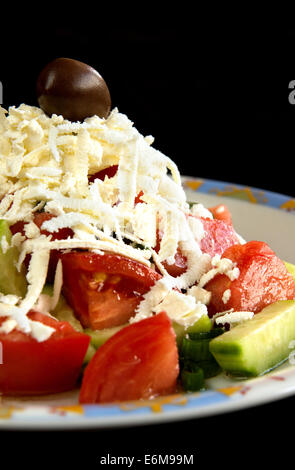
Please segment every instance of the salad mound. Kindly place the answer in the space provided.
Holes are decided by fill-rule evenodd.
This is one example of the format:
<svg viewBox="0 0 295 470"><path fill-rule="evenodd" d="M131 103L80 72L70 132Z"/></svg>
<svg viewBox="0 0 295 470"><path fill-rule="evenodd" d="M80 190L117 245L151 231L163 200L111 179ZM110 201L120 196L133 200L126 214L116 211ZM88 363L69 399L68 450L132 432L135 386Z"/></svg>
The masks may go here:
<svg viewBox="0 0 295 470"><path fill-rule="evenodd" d="M74 123L57 114L48 115L40 108L23 104L16 108L0 109L0 266L0 340L3 346L3 362L0 366L0 392L6 394L44 394L73 389L82 380L80 399L82 403L107 402L151 397L176 390L180 382L186 390L196 390L204 387L204 379L218 373L221 366L208 347L213 337L226 335L225 331L248 322L265 307L276 302L295 300L295 283L286 266L264 242L245 242L233 227L229 210L224 206L206 209L201 203L192 204L187 201L177 166L172 160L153 147L153 138L142 136L127 117L115 108L107 117L92 116Z"/></svg>

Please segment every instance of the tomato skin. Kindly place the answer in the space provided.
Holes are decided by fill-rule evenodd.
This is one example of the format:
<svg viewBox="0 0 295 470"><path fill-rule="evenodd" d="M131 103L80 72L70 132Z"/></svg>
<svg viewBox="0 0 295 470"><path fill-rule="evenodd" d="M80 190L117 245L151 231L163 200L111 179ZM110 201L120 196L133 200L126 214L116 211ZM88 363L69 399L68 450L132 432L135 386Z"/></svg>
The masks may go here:
<svg viewBox="0 0 295 470"><path fill-rule="evenodd" d="M68 322L60 322L39 312L31 311L28 315L30 319L41 322L56 329L49 339L43 342L38 342L30 336L18 330L14 330L8 334L0 333L0 340L2 347L3 362L0 366L0 392L5 395L38 395L62 392L76 388L82 365L91 338L85 334L76 332Z"/></svg>
<svg viewBox="0 0 295 470"><path fill-rule="evenodd" d="M82 382L79 399L80 403L109 403L118 401L144 399L160 395L175 392L179 372L178 353L175 334L169 318L166 313L162 312L154 316L128 326L118 332L99 348L86 368Z"/></svg>
<svg viewBox="0 0 295 470"><path fill-rule="evenodd" d="M235 311L251 311L255 313L259 312L266 306L278 300L290 300L295 298L295 282L283 263L270 248L266 243L257 241L252 241L242 245L235 245L229 248L224 252L222 257L230 259L236 263L240 271L238 279L232 281L225 275L216 275L204 288L212 293L210 304L208 308L209 314L211 316L216 313L233 308ZM231 292L230 298L225 305L222 300L223 292L229 288Z"/></svg>
<svg viewBox="0 0 295 470"><path fill-rule="evenodd" d="M45 230L41 229L42 223L50 219L55 216L51 214L43 212L44 213L37 213L34 217L34 223L39 227L41 234L45 234L46 236L51 235L53 240L60 240L74 237L74 232L69 228L64 228L60 229L56 232L50 233ZM51 250L47 278L47 282L53 282L54 280L55 272L58 260L59 260L59 250Z"/></svg>
<svg viewBox="0 0 295 470"><path fill-rule="evenodd" d="M33 221L37 226L40 230L41 234L43 234L47 236L51 235L53 240L60 240L65 239L73 237L73 232L70 228L66 228L60 229L56 232L49 232L41 228L42 224L46 221L50 220L55 216L52 214L44 212L39 212L41 213L36 212L33 217ZM20 221L10 226L10 229L13 234L20 232L21 234L25 236L25 229L24 231L25 222Z"/></svg>
<svg viewBox="0 0 295 470"><path fill-rule="evenodd" d="M179 247L178 248L174 258L174 262L173 264L169 264L165 261L162 263L164 267L168 273L169 274L174 277L177 277L184 273L187 269L187 259L182 253ZM163 232L158 229L157 232L157 243L156 241L155 251L158 253L160 249L160 243L163 236Z"/></svg>
<svg viewBox="0 0 295 470"><path fill-rule="evenodd" d="M183 274L187 269L187 258L182 254L180 249L178 248L174 258L174 262L171 266L165 261L164 260L163 265L168 273L173 277L177 277Z"/></svg>
<svg viewBox="0 0 295 470"><path fill-rule="evenodd" d="M200 244L201 250L205 253L207 253L211 256L218 255L222 255L226 249L233 245L240 244L239 240L236 234L232 225L222 220L217 219L213 219L201 218L203 224L205 235L201 240Z"/></svg>
<svg viewBox="0 0 295 470"><path fill-rule="evenodd" d="M221 220L229 224L232 224L232 219L231 214L228 208L225 204L219 204L215 206L207 209L212 213L212 214L215 220L216 219Z"/></svg>
<svg viewBox="0 0 295 470"><path fill-rule="evenodd" d="M41 229L42 224L46 221L50 220L55 216L52 214L44 212L40 212L42 213L35 213L33 221L37 225L40 230L41 234L45 234L47 236L51 235L52 236L52 240L58 240L67 239L68 237L72 238L74 234L74 232L69 228L64 228L60 229L56 232L49 232L43 229Z"/></svg>
<svg viewBox="0 0 295 470"><path fill-rule="evenodd" d="M33 220L40 230L40 233L47 236L51 235L53 240L58 240L67 239L68 237L73 238L74 232L70 228L66 228L60 229L56 232L52 233L40 228L45 221L52 219L55 215L44 212L40 213L35 213ZM47 278L47 282L53 282L57 263L59 258L59 250L51 250ZM20 221L10 226L10 229L13 234L20 232L21 234L25 236L25 232L24 228L25 222ZM28 267L30 260L31 256L27 254L25 261L26 268Z"/></svg>
<svg viewBox="0 0 295 470"><path fill-rule="evenodd" d="M157 272L141 263L123 256L111 253L98 254L87 252L72 251L60 255L63 267L63 293L65 297L84 327L89 327L93 329L100 329L125 324L133 314L142 297L161 276Z"/></svg>
<svg viewBox="0 0 295 470"><path fill-rule="evenodd" d="M217 254L220 255L229 247L235 244L239 244L240 243L238 238L231 223L226 222L222 220L205 218L199 218L202 222L204 229L204 235L200 242L200 247L203 253L207 253L213 256ZM163 265L168 273L173 277L177 277L184 273L187 269L187 258L182 253L179 247L178 248L174 258L174 262L171 266L164 260ZM158 229L157 238L157 243L155 249L157 253L160 249L160 242L163 236L162 232ZM189 217L195 217L190 215Z"/></svg>

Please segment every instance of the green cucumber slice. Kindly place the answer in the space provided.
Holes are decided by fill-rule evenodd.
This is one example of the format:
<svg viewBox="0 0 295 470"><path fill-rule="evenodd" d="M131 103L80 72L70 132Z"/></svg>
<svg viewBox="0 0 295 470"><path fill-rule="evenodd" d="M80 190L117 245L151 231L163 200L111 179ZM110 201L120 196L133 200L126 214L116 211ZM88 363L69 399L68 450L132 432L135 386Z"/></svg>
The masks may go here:
<svg viewBox="0 0 295 470"><path fill-rule="evenodd" d="M96 348L95 350L94 346L90 343L87 350L83 361L83 365L85 365L89 363L92 358L95 354L96 352Z"/></svg>
<svg viewBox="0 0 295 470"><path fill-rule="evenodd" d="M176 339L178 347L180 348L184 337L186 334L203 332L207 332L211 330L212 328L212 322L208 316L204 315L192 325L185 329L185 327L184 326L179 324L174 321L173 320L172 325L176 335Z"/></svg>
<svg viewBox="0 0 295 470"><path fill-rule="evenodd" d="M57 306L56 307L52 313L59 321L65 321L71 324L71 325L75 330L79 332L83 332L83 328L79 320L76 318L72 309L66 302L64 298L61 296Z"/></svg>
<svg viewBox="0 0 295 470"><path fill-rule="evenodd" d="M241 377L258 376L267 372L287 359L291 351L290 346L291 341L295 339L295 300L282 300L274 303L264 308L261 312L257 314L250 320L241 324L219 336L211 341L209 347L212 354L223 369L232 375Z"/></svg>
<svg viewBox="0 0 295 470"><path fill-rule="evenodd" d="M18 250L15 246L11 247L11 241L12 235L6 220L0 220L0 292L6 295L15 295L22 298L25 296L27 289L27 282L24 268L19 272L16 267L19 256ZM7 249L3 249L4 244L7 245Z"/></svg>
<svg viewBox="0 0 295 470"><path fill-rule="evenodd" d="M92 330L88 328L83 331L91 337L91 345L96 349L97 349L102 345L112 336L124 327L128 325L127 324L123 324L125 325L115 327L107 328L100 330Z"/></svg>
<svg viewBox="0 0 295 470"><path fill-rule="evenodd" d="M79 320L75 316L72 308L68 304L63 296L64 295L60 295L58 302L54 310L50 313L56 318L60 321L67 321L76 331L80 332L84 331L82 326ZM42 291L42 294L51 297L53 296L53 285L49 284L45 284Z"/></svg>
<svg viewBox="0 0 295 470"><path fill-rule="evenodd" d="M171 322L176 335L176 340L179 347L181 346L183 338L186 333L201 332L206 332L212 329L212 323L208 316L204 315L193 325L185 329L184 326L180 325L175 322ZM97 349L103 344L112 336L128 324L125 324L120 326L98 330L85 329L85 333L91 336L91 344Z"/></svg>

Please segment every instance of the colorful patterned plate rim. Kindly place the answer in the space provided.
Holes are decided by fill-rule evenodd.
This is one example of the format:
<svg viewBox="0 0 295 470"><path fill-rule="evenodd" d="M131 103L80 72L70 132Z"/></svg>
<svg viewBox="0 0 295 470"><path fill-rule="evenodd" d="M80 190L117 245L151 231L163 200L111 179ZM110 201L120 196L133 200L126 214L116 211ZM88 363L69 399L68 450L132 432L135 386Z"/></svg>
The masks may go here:
<svg viewBox="0 0 295 470"><path fill-rule="evenodd" d="M188 176L183 176L182 180L184 188L196 192L219 196L220 197L231 198L241 200L255 204L260 204L278 209L282 209L291 213L295 214L295 199L290 196L270 191L244 185L202 178L195 178Z"/></svg>
<svg viewBox="0 0 295 470"><path fill-rule="evenodd" d="M0 398L0 429L82 429L93 428L100 429L114 427L145 425L190 419L230 412L284 398L295 394L295 355L291 349L289 359L279 367L264 376L248 380L234 380L223 374L207 381L208 389L199 393L185 394L176 394L147 401L140 401L109 405L92 405L82 406L78 404L78 390L63 394L44 397L24 398ZM295 219L295 200L287 196L224 182L188 177L183 177L183 184L189 200L202 202L206 206L224 202L232 211L234 221L240 226L242 235L247 239L265 239L270 233L268 226L272 227L271 232L277 231L281 236L271 238L270 245L277 244L277 250L284 249L286 254L294 252ZM280 221L273 224L274 216ZM285 238L282 238L282 225L284 229ZM294 254L292 259L285 259L295 263ZM247 217L250 222L245 224Z"/></svg>

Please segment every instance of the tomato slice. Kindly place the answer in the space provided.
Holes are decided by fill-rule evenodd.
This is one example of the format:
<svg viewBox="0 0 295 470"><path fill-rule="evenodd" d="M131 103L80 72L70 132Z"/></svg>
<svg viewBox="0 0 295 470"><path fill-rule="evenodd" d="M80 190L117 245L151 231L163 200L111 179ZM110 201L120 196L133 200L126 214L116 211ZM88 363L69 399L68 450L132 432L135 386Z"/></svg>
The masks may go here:
<svg viewBox="0 0 295 470"><path fill-rule="evenodd" d="M52 233L40 228L44 222L56 216L45 212L40 213L35 213L33 220L40 230L40 233L46 235L46 236L51 235L53 240L58 240L67 239L68 237L72 238L74 234L71 228L66 228L60 229L56 232ZM53 282L57 263L59 258L59 250L51 250L47 278L47 282ZM20 232L21 234L25 236L25 232L24 227L25 223L22 221L20 221L10 226L10 229L13 234ZM25 261L25 265L28 267L31 256L27 254Z"/></svg>
<svg viewBox="0 0 295 470"><path fill-rule="evenodd" d="M178 248L174 258L174 262L173 264L169 264L165 261L162 263L164 267L169 274L174 277L177 277L184 273L187 269L187 260L185 256L181 252L180 248ZM163 236L163 232L161 232L158 228L157 233L157 242L155 247L155 251L158 253L160 249L160 243Z"/></svg>
<svg viewBox="0 0 295 470"><path fill-rule="evenodd" d="M84 327L99 329L121 325L127 322L134 313L136 307L142 299L142 295L147 292L156 281L162 276L150 268L137 261L112 253L97 254L89 252L73 251L59 255L63 265L63 293L65 297Z"/></svg>
<svg viewBox="0 0 295 470"><path fill-rule="evenodd" d="M33 218L33 222L37 225L40 230L41 234L45 234L47 236L51 235L53 240L57 240L66 239L69 237L73 237L73 232L70 228L66 228L60 229L56 232L51 233L41 228L42 224L56 216L45 212L39 212L41 213L36 212ZM25 229L24 231L25 222L19 221L9 227L13 235L14 234L19 232L25 236Z"/></svg>
<svg viewBox="0 0 295 470"><path fill-rule="evenodd" d="M213 294L208 309L210 315L227 310L232 308L237 311L251 311L255 313L259 312L267 305L273 303L278 300L290 300L295 298L295 282L283 263L270 248L266 243L257 241L252 241L245 244L232 246L225 251L222 257L228 258L237 263L240 273L238 279L232 281L225 275L217 275L204 287ZM223 293L230 288L230 297L226 304L222 301Z"/></svg>
<svg viewBox="0 0 295 470"><path fill-rule="evenodd" d="M215 220L216 219L221 220L229 224L232 224L232 219L231 214L228 208L225 204L219 204L217 205L208 209L212 214Z"/></svg>
<svg viewBox="0 0 295 470"><path fill-rule="evenodd" d="M173 264L169 264L165 261L164 260L163 265L166 270L171 276L176 277L177 277L186 272L187 268L187 259L182 253L180 249L178 248L174 258L174 262Z"/></svg>
<svg viewBox="0 0 295 470"><path fill-rule="evenodd" d="M205 234L200 243L201 250L205 253L207 253L211 256L218 255L222 255L225 250L231 246L235 245L240 243L232 225L222 220L217 219L213 219L201 218L203 225Z"/></svg>
<svg viewBox="0 0 295 470"><path fill-rule="evenodd" d="M226 222L218 219L214 219L200 218L203 224L204 230L204 235L200 242L200 247L203 253L207 253L213 256L217 254L220 255L230 246L240 243L238 238L231 223ZM187 260L178 247L173 264L168 264L167 262L163 262L164 267L171 276L177 277L184 273L187 269ZM158 231L157 238L157 244L154 250L158 252L160 248L160 242L162 235L160 231Z"/></svg>
<svg viewBox="0 0 295 470"><path fill-rule="evenodd" d="M128 326L118 332L99 348L85 369L79 399L80 403L108 403L118 401L143 399L174 392L179 372L178 353L175 335L171 322L166 313L162 312L154 316Z"/></svg>
<svg viewBox="0 0 295 470"><path fill-rule="evenodd" d="M41 229L42 224L46 221L51 220L55 215L44 212L40 212L42 213L35 213L33 221L37 225L40 230L41 234L45 234L47 236L51 235L52 236L52 240L58 240L67 239L68 237L72 238L74 234L73 230L69 228L64 228L60 229L56 232L49 232L43 229Z"/></svg>
<svg viewBox="0 0 295 470"><path fill-rule="evenodd" d="M16 329L7 334L0 333L0 341L2 348L2 356L3 362L0 366L0 392L6 395L36 395L62 392L76 388L82 365L90 340L90 336L75 331L68 322L60 322L51 317L32 310L28 315L31 319L57 329L45 342L39 342L30 336ZM5 320L1 317L0 324Z"/></svg>

